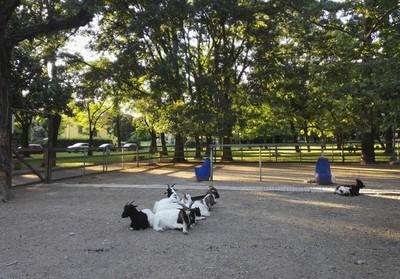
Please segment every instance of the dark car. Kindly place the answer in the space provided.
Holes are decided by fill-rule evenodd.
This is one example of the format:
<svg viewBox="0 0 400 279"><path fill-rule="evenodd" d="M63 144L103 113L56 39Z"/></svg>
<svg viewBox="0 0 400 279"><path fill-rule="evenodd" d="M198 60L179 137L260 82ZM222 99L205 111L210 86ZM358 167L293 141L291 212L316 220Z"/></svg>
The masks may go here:
<svg viewBox="0 0 400 279"><path fill-rule="evenodd" d="M21 146L18 147L18 151L21 152L25 152L25 151L33 154L36 153L41 153L43 152L43 148L42 145L38 144L29 144L27 148L25 148Z"/></svg>

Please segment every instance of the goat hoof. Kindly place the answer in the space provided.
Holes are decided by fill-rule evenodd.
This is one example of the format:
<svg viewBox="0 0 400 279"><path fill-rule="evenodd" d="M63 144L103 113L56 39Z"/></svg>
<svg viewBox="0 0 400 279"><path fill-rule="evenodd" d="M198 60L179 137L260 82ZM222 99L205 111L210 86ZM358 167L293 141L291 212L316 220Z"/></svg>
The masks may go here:
<svg viewBox="0 0 400 279"><path fill-rule="evenodd" d="M131 231L135 230L131 227L128 229Z"/></svg>

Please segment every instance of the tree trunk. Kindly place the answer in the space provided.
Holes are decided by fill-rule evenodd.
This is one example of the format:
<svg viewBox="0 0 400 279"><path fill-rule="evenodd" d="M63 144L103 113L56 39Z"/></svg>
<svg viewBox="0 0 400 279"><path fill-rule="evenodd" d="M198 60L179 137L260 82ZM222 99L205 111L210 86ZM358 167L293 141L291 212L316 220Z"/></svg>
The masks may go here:
<svg viewBox="0 0 400 279"><path fill-rule="evenodd" d="M195 137L195 158L198 159L202 159L201 152L202 150L201 145L200 138L197 134Z"/></svg>
<svg viewBox="0 0 400 279"><path fill-rule="evenodd" d="M92 147L93 149L93 139L94 129L90 123L89 126L89 143L88 141L89 147L88 152L88 156L92 156L93 154Z"/></svg>
<svg viewBox="0 0 400 279"><path fill-rule="evenodd" d="M31 125L31 121L24 121L21 126L22 126L21 140L21 144L22 148L29 148L29 136ZM22 152L24 157L30 157L30 152L28 151L24 151L26 152Z"/></svg>
<svg viewBox="0 0 400 279"><path fill-rule="evenodd" d="M185 158L184 149L184 139L181 134L176 134L175 137L175 146L174 157L173 162L186 162Z"/></svg>
<svg viewBox="0 0 400 279"><path fill-rule="evenodd" d="M9 91L9 67L11 48L6 48L4 40L0 33L0 193L3 199L8 201L11 197L12 170L11 165L12 165L11 156L11 116L10 103L11 103Z"/></svg>
<svg viewBox="0 0 400 279"><path fill-rule="evenodd" d="M343 143L344 145L343 138L343 134L337 131L336 132L336 136L335 134L337 148L338 150L342 150L343 148Z"/></svg>
<svg viewBox="0 0 400 279"><path fill-rule="evenodd" d="M366 164L374 163L375 161L374 142L374 136L372 132L365 132L362 136L362 143L361 141L362 147L362 162Z"/></svg>
<svg viewBox="0 0 400 279"><path fill-rule="evenodd" d="M393 128L391 125L385 132L385 153L388 154L393 154L394 150L393 145Z"/></svg>
<svg viewBox="0 0 400 279"><path fill-rule="evenodd" d="M211 150L210 146L212 143L212 137L210 136L206 136L206 156L209 157L211 156Z"/></svg>
<svg viewBox="0 0 400 279"><path fill-rule="evenodd" d="M151 141L149 149L149 153L156 153L157 151L157 136L155 131L153 130L155 129L151 129L150 132L151 137Z"/></svg>
<svg viewBox="0 0 400 279"><path fill-rule="evenodd" d="M161 133L160 136L162 148L162 154L164 155L168 155L168 149L166 144L165 133Z"/></svg>
<svg viewBox="0 0 400 279"><path fill-rule="evenodd" d="M121 120L120 113L118 113L115 119L115 124L117 140L117 145L120 149L121 147L121 130L120 125L121 127L120 122Z"/></svg>
<svg viewBox="0 0 400 279"><path fill-rule="evenodd" d="M50 119L48 120L52 119L53 121L53 128L52 133L53 131L53 135L51 138L49 135L48 140L50 140L51 139L53 144L52 145L53 148L57 147L58 136L58 132L60 127L62 118L60 114L56 113L57 114L54 114L52 118L48 118ZM57 155L56 152L53 152L52 155L53 156L52 161L52 166L56 166L56 159Z"/></svg>
<svg viewBox="0 0 400 279"><path fill-rule="evenodd" d="M225 161L233 161L232 152L231 147L229 146L223 146L223 153L222 160ZM231 144L231 139L230 137L224 136L223 139L223 144Z"/></svg>

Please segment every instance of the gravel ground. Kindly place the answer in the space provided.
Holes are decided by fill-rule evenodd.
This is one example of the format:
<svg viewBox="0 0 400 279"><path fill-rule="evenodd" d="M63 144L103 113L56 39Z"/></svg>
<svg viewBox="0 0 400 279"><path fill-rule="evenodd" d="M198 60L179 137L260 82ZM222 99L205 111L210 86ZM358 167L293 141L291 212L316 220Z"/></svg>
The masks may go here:
<svg viewBox="0 0 400 279"><path fill-rule="evenodd" d="M152 207L154 201L162 197L163 190L158 189L34 186L14 189L15 199L7 203L0 204L0 278L211 278L400 278L400 201L397 196L361 196L353 198L342 197L327 193L220 191L221 196L208 219L201 221L185 235L178 231L156 232L150 229L142 231L128 231L129 220L120 218L123 204L134 199L141 208ZM189 194L198 194L199 190L188 190Z"/></svg>

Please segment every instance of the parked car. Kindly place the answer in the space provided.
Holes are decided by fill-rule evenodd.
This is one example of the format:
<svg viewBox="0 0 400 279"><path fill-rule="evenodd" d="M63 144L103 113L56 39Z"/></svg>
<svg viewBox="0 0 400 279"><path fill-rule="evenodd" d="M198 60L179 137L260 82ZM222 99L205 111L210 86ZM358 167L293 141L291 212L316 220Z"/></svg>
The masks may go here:
<svg viewBox="0 0 400 279"><path fill-rule="evenodd" d="M135 143L126 143L122 146L124 150L136 150L137 146L137 144Z"/></svg>
<svg viewBox="0 0 400 279"><path fill-rule="evenodd" d="M194 148L196 143L194 142L196 141L189 140L185 142L184 146L190 148Z"/></svg>
<svg viewBox="0 0 400 279"><path fill-rule="evenodd" d="M99 151L108 150L110 150L115 151L116 149L115 145L111 143L106 143L99 145L98 148Z"/></svg>
<svg viewBox="0 0 400 279"><path fill-rule="evenodd" d="M67 147L68 152L77 152L82 150L87 149L89 148L89 144L87 143L83 143L79 142L81 143L76 143Z"/></svg>
<svg viewBox="0 0 400 279"><path fill-rule="evenodd" d="M28 148L25 148L21 146L18 147L19 152L20 151L24 151L24 148L27 152L32 153L41 153L43 152L43 148L42 145L38 144L34 144L30 143L28 146Z"/></svg>

